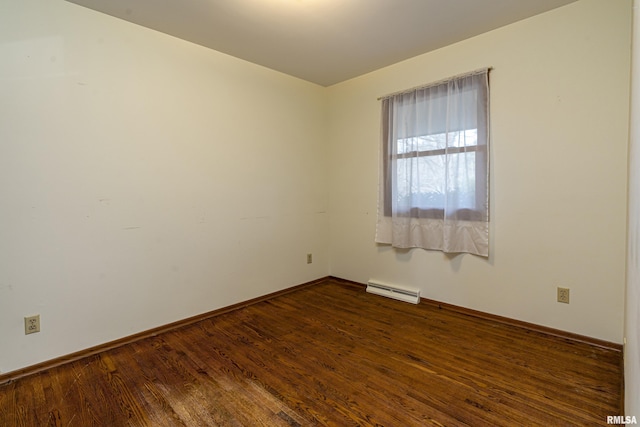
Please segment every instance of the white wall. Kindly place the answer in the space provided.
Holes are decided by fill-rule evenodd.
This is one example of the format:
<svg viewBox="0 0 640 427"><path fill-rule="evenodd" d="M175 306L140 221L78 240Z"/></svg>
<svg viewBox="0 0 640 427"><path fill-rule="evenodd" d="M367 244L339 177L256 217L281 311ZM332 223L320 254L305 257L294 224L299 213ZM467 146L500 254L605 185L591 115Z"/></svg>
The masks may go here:
<svg viewBox="0 0 640 427"><path fill-rule="evenodd" d="M326 89L58 0L0 0L0 351L0 372L6 372L330 274L361 282L375 278L421 287L425 297L622 343L625 273L626 185L631 0L585 0ZM419 250L399 251L373 244L377 191L380 95L485 66L492 66L492 257L451 256ZM24 336L22 317L40 313L42 333ZM555 286L571 287L571 305L555 303ZM305 253L314 253L314 263L307 266Z"/></svg>
<svg viewBox="0 0 640 427"><path fill-rule="evenodd" d="M60 0L0 0L0 257L0 373L9 371L328 275L328 269L325 89ZM40 313L42 333L25 336L22 317ZM314 264L306 265L306 253L314 254Z"/></svg>
<svg viewBox="0 0 640 427"><path fill-rule="evenodd" d="M640 4L639 0L634 0L633 15L632 78L631 117L632 117L630 131L629 188L629 218L626 311L625 332L626 341L625 352L625 410L627 415L633 415L640 417L640 276L640 123L637 119L640 114Z"/></svg>
<svg viewBox="0 0 640 427"><path fill-rule="evenodd" d="M362 283L372 278L421 288L424 297L618 343L622 343L625 280L628 115L630 63L631 0L584 0L330 87L329 95L331 274ZM452 256L417 249L402 251L374 243L377 194L379 127L379 96L486 66L491 66L492 179L490 259L468 255ZM571 303L567 305L556 302L556 286L571 288Z"/></svg>

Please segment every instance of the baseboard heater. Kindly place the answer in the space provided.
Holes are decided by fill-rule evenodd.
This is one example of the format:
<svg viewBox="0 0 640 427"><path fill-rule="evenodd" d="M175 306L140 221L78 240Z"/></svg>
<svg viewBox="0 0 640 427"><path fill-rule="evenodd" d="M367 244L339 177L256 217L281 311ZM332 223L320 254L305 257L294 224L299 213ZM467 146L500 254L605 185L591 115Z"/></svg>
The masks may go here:
<svg viewBox="0 0 640 427"><path fill-rule="evenodd" d="M420 300L420 292L418 289L414 289L393 285L384 284L379 282L369 281L367 284L366 292L391 298L410 303L418 304Z"/></svg>

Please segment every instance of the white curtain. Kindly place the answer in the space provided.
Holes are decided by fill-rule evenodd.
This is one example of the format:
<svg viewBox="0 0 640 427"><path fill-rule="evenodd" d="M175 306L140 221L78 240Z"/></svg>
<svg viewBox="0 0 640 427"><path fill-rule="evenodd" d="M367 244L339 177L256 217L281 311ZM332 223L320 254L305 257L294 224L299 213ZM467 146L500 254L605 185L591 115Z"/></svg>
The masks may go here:
<svg viewBox="0 0 640 427"><path fill-rule="evenodd" d="M451 253L470 253L482 256L489 256L489 99L488 68L426 86L382 98L382 139L380 159L380 186L376 241L402 248L417 247Z"/></svg>

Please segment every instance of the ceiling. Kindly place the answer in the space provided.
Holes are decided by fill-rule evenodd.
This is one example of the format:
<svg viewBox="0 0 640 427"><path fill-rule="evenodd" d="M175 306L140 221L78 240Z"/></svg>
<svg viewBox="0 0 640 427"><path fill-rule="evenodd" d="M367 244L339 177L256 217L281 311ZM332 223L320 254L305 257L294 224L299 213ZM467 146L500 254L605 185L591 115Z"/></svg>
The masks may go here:
<svg viewBox="0 0 640 427"><path fill-rule="evenodd" d="M137 24L324 86L328 86L477 35L570 3L577 0L107 0L66 0Z"/></svg>

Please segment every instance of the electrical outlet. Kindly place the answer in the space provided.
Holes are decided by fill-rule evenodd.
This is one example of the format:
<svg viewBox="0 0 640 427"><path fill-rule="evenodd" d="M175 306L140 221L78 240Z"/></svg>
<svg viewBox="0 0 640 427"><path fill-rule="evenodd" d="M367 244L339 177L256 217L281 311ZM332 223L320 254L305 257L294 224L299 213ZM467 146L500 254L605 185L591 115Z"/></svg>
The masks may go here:
<svg viewBox="0 0 640 427"><path fill-rule="evenodd" d="M40 318L39 314L34 316L26 317L24 318L25 324L25 335L40 332Z"/></svg>
<svg viewBox="0 0 640 427"><path fill-rule="evenodd" d="M312 262L312 255L313 254L309 253L307 255L307 264L311 264Z"/></svg>
<svg viewBox="0 0 640 427"><path fill-rule="evenodd" d="M570 290L571 289L567 288L558 287L557 290L557 301L563 303L569 304L570 300Z"/></svg>

